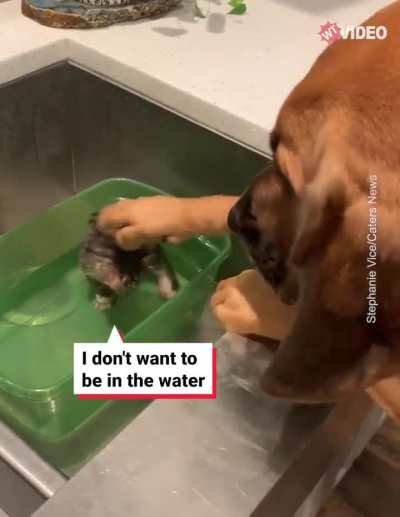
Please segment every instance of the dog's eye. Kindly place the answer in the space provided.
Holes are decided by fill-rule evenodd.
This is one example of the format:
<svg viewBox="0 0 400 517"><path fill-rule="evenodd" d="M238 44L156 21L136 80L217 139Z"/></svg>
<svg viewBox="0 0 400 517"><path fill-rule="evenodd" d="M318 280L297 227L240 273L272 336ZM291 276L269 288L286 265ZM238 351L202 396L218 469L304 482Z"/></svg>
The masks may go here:
<svg viewBox="0 0 400 517"><path fill-rule="evenodd" d="M245 226L247 227L242 228L241 235L248 241L250 241L254 243L259 241L260 237L260 233L258 229L255 227L249 226Z"/></svg>

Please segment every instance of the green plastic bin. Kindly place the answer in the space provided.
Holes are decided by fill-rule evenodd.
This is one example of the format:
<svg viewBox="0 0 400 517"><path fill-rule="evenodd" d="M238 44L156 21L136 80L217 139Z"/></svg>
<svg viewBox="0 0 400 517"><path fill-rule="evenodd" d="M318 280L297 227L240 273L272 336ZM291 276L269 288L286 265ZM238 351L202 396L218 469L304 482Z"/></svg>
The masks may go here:
<svg viewBox="0 0 400 517"><path fill-rule="evenodd" d="M196 326L205 304L214 287L218 269L231 250L229 237L211 238L200 237L175 246L164 245L164 251L180 282L180 287L175 297L167 301L160 298L155 280L144 272L137 287L124 295L111 310L103 312L96 311L93 305L94 287L78 269L78 248L88 229L87 222L90 214L120 197L131 198L163 194L157 189L128 179L111 179L102 182L58 204L33 221L19 227L0 238L0 417L7 423L47 460L67 475L71 475L147 405L149 401L128 400L124 401L78 400L73 394L73 342L106 342L114 323L124 334L128 342L170 342L193 339Z"/></svg>

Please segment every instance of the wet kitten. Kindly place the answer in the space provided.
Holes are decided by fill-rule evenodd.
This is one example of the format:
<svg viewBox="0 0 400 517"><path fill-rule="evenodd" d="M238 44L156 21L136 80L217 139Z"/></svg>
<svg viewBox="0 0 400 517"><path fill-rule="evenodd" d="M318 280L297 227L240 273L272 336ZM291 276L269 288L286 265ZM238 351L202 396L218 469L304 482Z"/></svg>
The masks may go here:
<svg viewBox="0 0 400 517"><path fill-rule="evenodd" d="M173 297L178 286L176 278L163 256L160 245L147 246L133 251L125 251L117 246L112 238L102 234L96 227L97 213L93 213L89 221L90 226L87 238L81 245L80 252L80 268L86 276L97 282L98 287L94 304L98 310L109 309L115 302L119 294L134 286L140 273L145 270L152 272L157 279L160 295L167 299Z"/></svg>

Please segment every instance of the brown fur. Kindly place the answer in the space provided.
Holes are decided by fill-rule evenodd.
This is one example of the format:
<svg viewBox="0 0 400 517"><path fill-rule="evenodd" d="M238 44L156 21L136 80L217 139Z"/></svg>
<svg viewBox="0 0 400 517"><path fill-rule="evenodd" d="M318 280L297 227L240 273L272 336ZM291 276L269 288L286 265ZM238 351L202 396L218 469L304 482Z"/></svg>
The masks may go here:
<svg viewBox="0 0 400 517"><path fill-rule="evenodd" d="M299 309L297 319L291 333L281 346L263 380L264 389L273 395L310 402L337 400L355 390L369 386L377 380L400 372L400 31L400 2L395 2L366 21L365 25L386 25L389 34L387 40L341 40L326 49L303 80L291 93L281 109L271 140L274 153L274 170L259 177L236 207L236 230L243 235L248 231L249 221L262 233L260 239L274 244L286 260L286 279L277 288L284 291L288 277L292 283L294 274L299 286ZM375 324L366 324L368 284L367 275L368 192L370 175L376 175L378 186L378 266L378 318ZM281 175L288 179L292 189L283 189ZM259 249L259 243L246 238L250 249Z"/></svg>

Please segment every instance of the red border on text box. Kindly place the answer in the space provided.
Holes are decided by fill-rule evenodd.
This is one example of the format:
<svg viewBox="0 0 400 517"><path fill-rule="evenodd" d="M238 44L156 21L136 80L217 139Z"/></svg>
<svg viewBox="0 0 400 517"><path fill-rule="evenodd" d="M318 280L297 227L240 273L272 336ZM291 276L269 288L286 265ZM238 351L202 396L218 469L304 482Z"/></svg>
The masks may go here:
<svg viewBox="0 0 400 517"><path fill-rule="evenodd" d="M81 400L96 400L131 399L215 399L217 395L217 351L216 347L213 347L212 372L212 387L213 389L211 394L192 394L194 395L186 394L148 394L150 393L142 394L134 393L136 394L83 394L77 395L77 398Z"/></svg>

